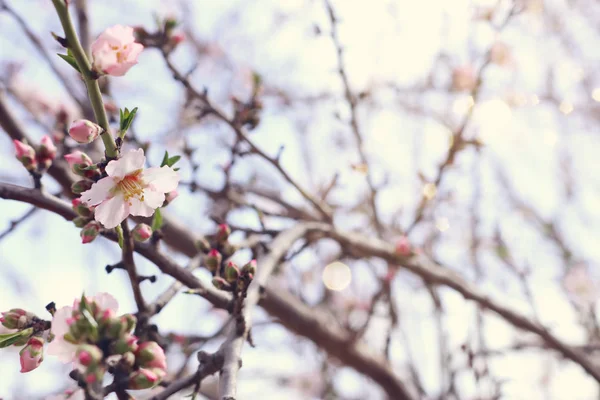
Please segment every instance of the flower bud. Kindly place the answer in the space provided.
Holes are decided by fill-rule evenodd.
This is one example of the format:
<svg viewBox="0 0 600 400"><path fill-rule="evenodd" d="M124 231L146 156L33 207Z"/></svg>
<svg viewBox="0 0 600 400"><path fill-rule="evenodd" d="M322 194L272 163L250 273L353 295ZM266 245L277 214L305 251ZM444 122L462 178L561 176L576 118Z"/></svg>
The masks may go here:
<svg viewBox="0 0 600 400"><path fill-rule="evenodd" d="M82 170L84 169L94 164L93 163L90 157L86 154L80 151L75 151L71 153L64 156L65 159L68 163L72 171L77 174L81 176L86 176L82 174L86 172Z"/></svg>
<svg viewBox="0 0 600 400"><path fill-rule="evenodd" d="M257 263L255 259L254 259L252 260L243 266L242 271L242 273L252 275L250 276L255 276Z"/></svg>
<svg viewBox="0 0 600 400"><path fill-rule="evenodd" d="M206 239L202 238L195 242L195 247L199 250L203 252L207 252L211 249L210 245Z"/></svg>
<svg viewBox="0 0 600 400"><path fill-rule="evenodd" d="M47 169L55 158L57 153L57 149L49 135L44 135L41 140L40 150L38 156L40 162L44 164Z"/></svg>
<svg viewBox="0 0 600 400"><path fill-rule="evenodd" d="M77 120L71 124L71 126L69 129L69 134L73 139L79 143L90 143L93 141L104 131L102 127L88 120Z"/></svg>
<svg viewBox="0 0 600 400"><path fill-rule="evenodd" d="M116 354L124 354L128 352L136 352L138 348L138 338L134 335L130 334L126 334L116 340L113 344L113 352Z"/></svg>
<svg viewBox="0 0 600 400"><path fill-rule="evenodd" d="M79 216L73 219L73 221L74 225L79 228L83 228L89 221L90 218L88 218Z"/></svg>
<svg viewBox="0 0 600 400"><path fill-rule="evenodd" d="M185 35L183 32L179 32L174 34L170 37L170 41L174 47L185 41Z"/></svg>
<svg viewBox="0 0 600 400"><path fill-rule="evenodd" d="M149 239L152 235L152 229L149 225L142 223L140 223L133 229L132 234L134 239L139 242L144 242Z"/></svg>
<svg viewBox="0 0 600 400"><path fill-rule="evenodd" d="M216 236L216 240L219 244L220 243L226 242L228 238L231 233L231 228L226 224L220 224L217 231Z"/></svg>
<svg viewBox="0 0 600 400"><path fill-rule="evenodd" d="M411 245L408 239L405 235L401 236L398 241L397 241L395 249L396 253L402 256L410 256L412 253Z"/></svg>
<svg viewBox="0 0 600 400"><path fill-rule="evenodd" d="M28 171L34 171L37 167L37 163L35 150L30 146L22 142L17 140L12 140L15 147L16 153L16 157Z"/></svg>
<svg viewBox="0 0 600 400"><path fill-rule="evenodd" d="M166 376L166 372L158 368L141 368L132 373L129 377L129 389L137 390L142 389L146 389L151 388L155 386Z"/></svg>
<svg viewBox="0 0 600 400"><path fill-rule="evenodd" d="M153 341L148 341L150 342L145 342L139 345L136 354L136 360L139 365L146 368L158 368L166 370L166 357L164 351L157 343Z"/></svg>
<svg viewBox="0 0 600 400"><path fill-rule="evenodd" d="M44 342L42 338L38 337L31 337L28 341L26 346L19 352L21 368L20 372L25 373L31 371L35 369L40 365L43 360L43 348Z"/></svg>
<svg viewBox="0 0 600 400"><path fill-rule="evenodd" d="M176 190L170 191L172 192L167 193L165 198L166 204L170 204L173 201L178 197L178 191Z"/></svg>
<svg viewBox="0 0 600 400"><path fill-rule="evenodd" d="M31 313L19 308L14 308L6 312L2 312L2 317L0 317L0 323L5 327L9 329L23 329L30 324L35 316L35 314Z"/></svg>
<svg viewBox="0 0 600 400"><path fill-rule="evenodd" d="M238 267L234 262L230 261L225 268L224 275L225 278L227 282L232 283L236 282L240 276L240 272Z"/></svg>
<svg viewBox="0 0 600 400"><path fill-rule="evenodd" d="M205 259L205 263L207 268L208 269L212 272L216 271L220 266L222 261L222 255L215 249L211 249Z"/></svg>
<svg viewBox="0 0 600 400"><path fill-rule="evenodd" d="M100 224L94 221L91 221L83 227L80 233L80 235L82 239L82 243L84 244L89 243L95 240L95 238L99 235L100 229Z"/></svg>
<svg viewBox="0 0 600 400"><path fill-rule="evenodd" d="M106 322L108 326L107 331L107 335L112 338L117 339L132 331L137 321L135 317L131 314L125 314L119 317L113 318Z"/></svg>
<svg viewBox="0 0 600 400"><path fill-rule="evenodd" d="M92 216L92 211L89 207L82 203L80 198L76 198L72 200L72 209L81 217L88 218Z"/></svg>
<svg viewBox="0 0 600 400"><path fill-rule="evenodd" d="M93 182L88 180L82 180L75 182L71 185L71 189L74 194L80 194L90 189L93 184Z"/></svg>
<svg viewBox="0 0 600 400"><path fill-rule="evenodd" d="M82 344L77 348L76 355L76 360L81 366L88 367L98 366L102 361L103 357L103 353L97 346L88 344Z"/></svg>
<svg viewBox="0 0 600 400"><path fill-rule="evenodd" d="M231 286L224 278L220 277L214 277L212 280L212 284L218 289L223 290L227 290L231 288Z"/></svg>
<svg viewBox="0 0 600 400"><path fill-rule="evenodd" d="M477 77L474 68L470 65L464 65L453 70L452 79L452 85L454 90L459 91L470 91L474 89L477 84Z"/></svg>

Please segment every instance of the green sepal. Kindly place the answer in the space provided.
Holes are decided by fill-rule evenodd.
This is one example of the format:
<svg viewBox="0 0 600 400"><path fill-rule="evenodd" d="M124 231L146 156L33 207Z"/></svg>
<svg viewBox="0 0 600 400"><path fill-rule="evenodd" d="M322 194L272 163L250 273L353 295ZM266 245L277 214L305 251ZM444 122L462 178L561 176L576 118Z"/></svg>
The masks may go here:
<svg viewBox="0 0 600 400"><path fill-rule="evenodd" d="M60 54L56 54L60 57L70 65L78 72L81 73L81 72L74 57L72 55L68 54L62 54L58 53Z"/></svg>
<svg viewBox="0 0 600 400"><path fill-rule="evenodd" d="M157 231L158 230L162 227L163 221L162 215L159 207L155 212L153 218L151 227L153 231Z"/></svg>
<svg viewBox="0 0 600 400"><path fill-rule="evenodd" d="M19 342L22 338L28 338L33 332L33 328L27 328L29 329L22 330L17 332L4 334L0 334L0 348L4 348L12 345Z"/></svg>

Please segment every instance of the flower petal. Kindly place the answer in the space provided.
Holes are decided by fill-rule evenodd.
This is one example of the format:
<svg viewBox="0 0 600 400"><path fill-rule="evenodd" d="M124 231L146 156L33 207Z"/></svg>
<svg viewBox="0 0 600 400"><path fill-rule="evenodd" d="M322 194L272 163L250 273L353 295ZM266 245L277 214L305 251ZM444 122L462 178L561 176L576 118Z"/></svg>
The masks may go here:
<svg viewBox="0 0 600 400"><path fill-rule="evenodd" d="M139 149L135 150L132 150L124 154L120 159L109 162L105 169L107 174L111 177L115 177L121 179L127 175L139 169L143 168L145 162L145 158L143 149Z"/></svg>
<svg viewBox="0 0 600 400"><path fill-rule="evenodd" d="M111 295L103 292L104 293L99 293L94 296L93 299L96 303L101 309L105 310L109 309L115 312L119 311L118 310L118 303L116 299Z"/></svg>
<svg viewBox="0 0 600 400"><path fill-rule="evenodd" d="M64 340L62 337L56 336L53 341L49 344L47 348L46 353L50 355L56 356L61 362L66 363L73 361L77 348L77 346Z"/></svg>
<svg viewBox="0 0 600 400"><path fill-rule="evenodd" d="M165 195L162 191L158 191L147 188L144 192L144 203L148 206L154 209L161 207L164 203L165 199Z"/></svg>
<svg viewBox="0 0 600 400"><path fill-rule="evenodd" d="M51 332L58 337L61 337L69 331L69 326L67 320L72 317L72 313L73 309L71 306L66 306L57 310L54 315L52 321L51 328Z"/></svg>
<svg viewBox="0 0 600 400"><path fill-rule="evenodd" d="M110 177L106 177L101 179L97 182L93 184L91 188L81 194L81 201L89 206L96 205L102 202L111 197L112 194L111 191L115 186L114 179Z"/></svg>
<svg viewBox="0 0 600 400"><path fill-rule="evenodd" d="M155 167L149 168L143 171L143 179L147 184L151 185L152 189L159 192L166 193L176 189L179 182L179 174L171 168L167 166Z"/></svg>
<svg viewBox="0 0 600 400"><path fill-rule="evenodd" d="M156 207L152 207L136 198L129 199L130 209L130 213L133 215L140 216L149 217L153 215ZM146 191L144 195L146 197L148 191Z"/></svg>
<svg viewBox="0 0 600 400"><path fill-rule="evenodd" d="M103 225L107 229L111 229L115 227L127 217L129 213L129 208L122 195L118 195L100 204L95 210L95 219Z"/></svg>

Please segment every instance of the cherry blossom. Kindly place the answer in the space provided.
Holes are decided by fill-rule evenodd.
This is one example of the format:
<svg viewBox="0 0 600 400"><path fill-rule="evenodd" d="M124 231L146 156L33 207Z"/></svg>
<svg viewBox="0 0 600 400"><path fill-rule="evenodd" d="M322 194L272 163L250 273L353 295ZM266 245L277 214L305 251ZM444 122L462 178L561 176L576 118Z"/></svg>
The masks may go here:
<svg viewBox="0 0 600 400"><path fill-rule="evenodd" d="M92 188L80 194L82 201L89 206L96 205L95 214L95 219L108 229L114 228L130 215L144 216L148 217L152 216L155 210L163 205L165 198L165 194L176 189L179 179L177 172L167 166L144 169L145 157L142 149L127 152L122 158L109 162L105 169L108 176L93 184Z"/></svg>
<svg viewBox="0 0 600 400"><path fill-rule="evenodd" d="M142 44L135 42L134 31L132 27L116 25L105 30L96 40L92 45L93 66L97 72L114 76L122 76L132 67L137 64L137 59L144 47Z"/></svg>

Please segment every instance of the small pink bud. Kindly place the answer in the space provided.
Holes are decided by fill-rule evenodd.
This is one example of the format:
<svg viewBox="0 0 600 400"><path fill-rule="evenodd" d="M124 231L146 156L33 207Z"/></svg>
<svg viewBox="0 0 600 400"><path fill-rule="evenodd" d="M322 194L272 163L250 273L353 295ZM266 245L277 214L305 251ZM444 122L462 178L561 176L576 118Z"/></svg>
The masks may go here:
<svg viewBox="0 0 600 400"><path fill-rule="evenodd" d="M222 255L215 249L211 249L205 259L205 263L208 269L212 272L216 271L220 266L222 261Z"/></svg>
<svg viewBox="0 0 600 400"><path fill-rule="evenodd" d="M228 238L231 233L231 228L226 224L220 224L218 227L216 235L216 239L218 243L222 243L226 242Z"/></svg>
<svg viewBox="0 0 600 400"><path fill-rule="evenodd" d="M220 277L215 277L212 279L212 283L217 289L224 290L228 290L232 287L231 286L224 278Z"/></svg>
<svg viewBox="0 0 600 400"><path fill-rule="evenodd" d="M132 234L134 239L139 242L144 242L149 239L152 235L152 229L149 225L142 223L140 223L133 229Z"/></svg>
<svg viewBox="0 0 600 400"><path fill-rule="evenodd" d="M44 342L42 338L36 337L31 337L28 341L26 346L19 352L21 368L20 372L25 373L31 371L35 369L40 365L43 360L43 348Z"/></svg>
<svg viewBox="0 0 600 400"><path fill-rule="evenodd" d="M171 43L175 46L176 46L185 41L185 35L183 32L180 32L173 34L170 39L171 39Z"/></svg>
<svg viewBox="0 0 600 400"><path fill-rule="evenodd" d="M166 372L158 368L141 368L132 373L129 377L129 389L137 390L142 389L146 389L151 388L155 386L166 376Z"/></svg>
<svg viewBox="0 0 600 400"><path fill-rule="evenodd" d="M236 282L240 276L240 272L238 267L234 262L230 261L225 268L224 276L227 282L232 283Z"/></svg>
<svg viewBox="0 0 600 400"><path fill-rule="evenodd" d="M412 253L411 245L408 239L405 235L402 235L396 244L396 248L395 249L397 254L404 256L410 256Z"/></svg>
<svg viewBox="0 0 600 400"><path fill-rule="evenodd" d="M164 351L157 343L153 341L149 341L140 344L136 352L136 360L140 366L147 368L159 368L165 370L166 368L166 357Z"/></svg>
<svg viewBox="0 0 600 400"><path fill-rule="evenodd" d="M252 260L243 266L242 271L242 273L247 273L252 275L252 276L256 273L256 269L257 263L255 259Z"/></svg>
<svg viewBox="0 0 600 400"><path fill-rule="evenodd" d="M5 312L1 313L0 323L5 327L9 329L23 329L30 324L35 316L35 314L31 313L19 308L15 308Z"/></svg>
<svg viewBox="0 0 600 400"><path fill-rule="evenodd" d="M165 199L167 204L169 204L173 201L178 197L178 191L176 190L170 191L172 192L167 193Z"/></svg>
<svg viewBox="0 0 600 400"><path fill-rule="evenodd" d="M82 180L75 182L71 185L71 189L74 194L80 194L90 189L93 184L93 182L88 180Z"/></svg>
<svg viewBox="0 0 600 400"><path fill-rule="evenodd" d="M83 344L78 347L76 353L77 360L79 364L85 367L95 366L99 365L102 361L103 357L103 353L97 346L88 344Z"/></svg>
<svg viewBox="0 0 600 400"><path fill-rule="evenodd" d="M134 335L127 333L116 340L113 345L113 349L114 353L119 354L124 354L128 352L136 352L138 349L138 338Z"/></svg>
<svg viewBox="0 0 600 400"><path fill-rule="evenodd" d="M35 150L30 146L18 140L12 140L15 147L16 153L16 157L29 172L37 168L37 163Z"/></svg>
<svg viewBox="0 0 600 400"><path fill-rule="evenodd" d="M82 229L80 233L80 235L82 239L82 243L84 244L89 243L95 240L95 239L99 234L100 230L100 226L98 222L92 221L85 225Z"/></svg>
<svg viewBox="0 0 600 400"><path fill-rule="evenodd" d="M91 159L87 154L77 150L73 152L64 156L65 159L68 163L71 168L72 168L77 164L84 164L82 165L89 166L93 164L93 163Z"/></svg>
<svg viewBox="0 0 600 400"><path fill-rule="evenodd" d="M40 150L38 156L41 163L45 165L46 168L49 168L55 158L57 153L57 149L49 135L44 135L41 140Z"/></svg>
<svg viewBox="0 0 600 400"><path fill-rule="evenodd" d="M77 120L70 125L69 134L73 139L79 143L90 143L96 139L103 131L103 128L96 124L88 120Z"/></svg>
<svg viewBox="0 0 600 400"><path fill-rule="evenodd" d="M81 217L87 218L91 217L92 213L92 209L84 204L82 203L80 198L76 198L72 200L72 209Z"/></svg>

